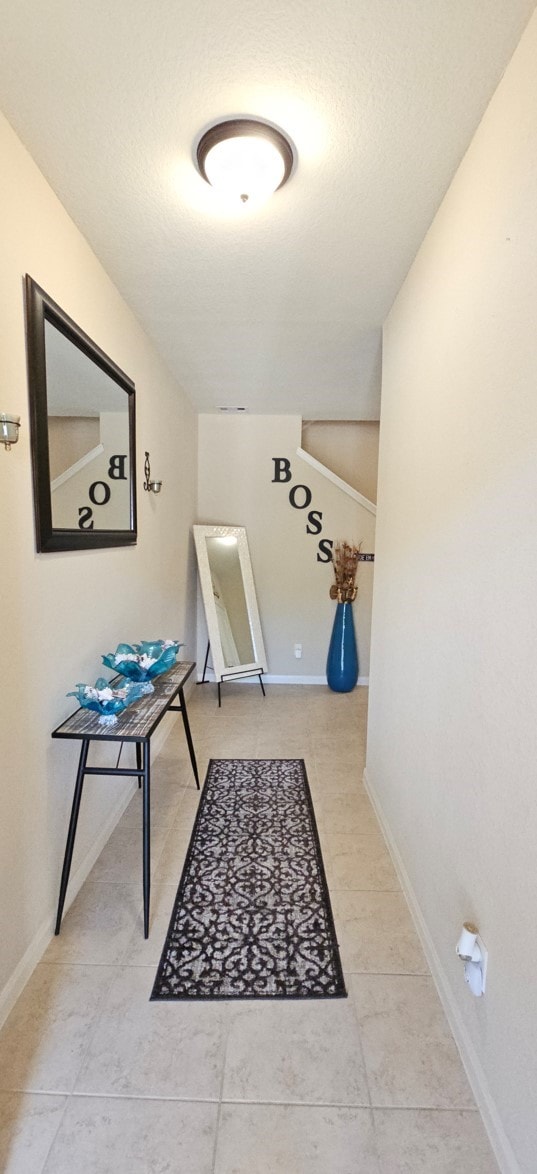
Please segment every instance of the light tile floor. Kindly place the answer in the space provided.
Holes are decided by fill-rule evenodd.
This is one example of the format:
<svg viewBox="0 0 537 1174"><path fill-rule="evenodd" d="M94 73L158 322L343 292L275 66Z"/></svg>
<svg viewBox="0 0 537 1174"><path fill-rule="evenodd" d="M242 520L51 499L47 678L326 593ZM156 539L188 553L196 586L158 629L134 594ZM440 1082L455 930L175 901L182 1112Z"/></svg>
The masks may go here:
<svg viewBox="0 0 537 1174"><path fill-rule="evenodd" d="M496 1166L389 857L363 785L367 690L339 695L321 687L268 686L265 701L257 687L227 685L218 711L214 686L197 686L188 706L202 779L210 757L304 757L312 791L349 994L347 1000L294 1002L156 1003L148 1002L198 801L179 720L153 768L153 878L150 940L142 938L140 795L136 794L26 988L0 1035L0 1168L8 1174L265 1174L453 1174L471 1161L472 1174L495 1174Z"/></svg>

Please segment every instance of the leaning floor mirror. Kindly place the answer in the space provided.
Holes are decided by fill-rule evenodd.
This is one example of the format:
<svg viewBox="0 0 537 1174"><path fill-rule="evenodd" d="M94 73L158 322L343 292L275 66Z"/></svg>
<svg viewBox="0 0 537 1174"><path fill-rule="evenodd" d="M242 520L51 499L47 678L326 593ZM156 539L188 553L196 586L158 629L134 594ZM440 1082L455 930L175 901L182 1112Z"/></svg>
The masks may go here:
<svg viewBox="0 0 537 1174"><path fill-rule="evenodd" d="M234 526L194 525L193 529L202 595L204 605L213 670L218 687L219 705L221 700L220 686L222 682L257 676L263 690L262 674L266 671L266 657L245 527Z"/></svg>

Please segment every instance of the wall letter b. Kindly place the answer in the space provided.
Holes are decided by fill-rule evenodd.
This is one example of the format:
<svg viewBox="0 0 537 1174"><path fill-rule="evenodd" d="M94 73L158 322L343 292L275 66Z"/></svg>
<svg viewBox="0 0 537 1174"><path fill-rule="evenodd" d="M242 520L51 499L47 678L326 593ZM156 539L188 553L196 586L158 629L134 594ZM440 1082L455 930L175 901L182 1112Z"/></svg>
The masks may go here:
<svg viewBox="0 0 537 1174"><path fill-rule="evenodd" d="M272 481L285 483L291 480L290 460L286 458L272 458L274 466L274 475Z"/></svg>

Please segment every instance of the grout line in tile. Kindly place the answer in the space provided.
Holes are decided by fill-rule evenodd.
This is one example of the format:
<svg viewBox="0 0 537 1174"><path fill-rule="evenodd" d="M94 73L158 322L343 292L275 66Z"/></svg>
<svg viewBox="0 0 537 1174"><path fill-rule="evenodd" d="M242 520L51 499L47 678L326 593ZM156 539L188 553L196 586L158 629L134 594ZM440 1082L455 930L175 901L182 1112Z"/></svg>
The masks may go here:
<svg viewBox="0 0 537 1174"><path fill-rule="evenodd" d="M90 872L79 892L82 892L83 888L89 883L97 885L106 885L110 886L115 885L126 887L131 887L137 884L137 881L129 880L123 880L111 878L109 879L101 877L93 877ZM137 831L141 829L129 829ZM140 889L141 887L141 877L140 879ZM67 916L68 911L63 916ZM63 917L62 919L62 927L63 925Z"/></svg>
<svg viewBox="0 0 537 1174"><path fill-rule="evenodd" d="M350 985L347 981L347 974L343 969L343 975L348 997L351 1003L353 1017L356 1025L359 1043L360 1055L365 1082L366 1089L370 1108L372 1107L372 1100L370 1084L368 1074L368 1070L365 1058L362 1039L362 1029L358 1017L358 1013L355 1000L349 990Z"/></svg>
<svg viewBox="0 0 537 1174"><path fill-rule="evenodd" d="M211 1174L215 1174L216 1168L218 1145L223 1103L224 1103L221 1098L222 1086L221 1086L218 1104L215 1128L211 1167ZM225 1060L224 1063L224 1067L223 1072L225 1072Z"/></svg>
<svg viewBox="0 0 537 1174"><path fill-rule="evenodd" d="M219 1091L217 1117L214 1138L211 1172L215 1174L216 1168L217 1154L223 1098L223 1093L226 1071L228 1047L232 1024L232 1019L231 1010L229 1010L226 1016L226 1032L223 1052L222 1069Z"/></svg>
<svg viewBox="0 0 537 1174"><path fill-rule="evenodd" d="M108 964L108 968L111 972L109 982L104 985L100 997L97 1002L91 1022L88 1028L88 1036L86 1046L83 1051L80 1063L73 1075L72 1084L69 1090L69 1095L72 1093L81 1072L90 1049L93 1036L101 1015L104 1004L114 981L118 976L119 968L117 964ZM66 962L65 966L71 965L72 969L78 966L85 966L85 964L67 964Z"/></svg>
<svg viewBox="0 0 537 1174"><path fill-rule="evenodd" d="M89 967L98 968L114 968L122 966L120 961L113 962L101 961L72 961L74 960L65 961L53 959L43 959L39 964L39 966L62 968L75 968L82 967L85 969Z"/></svg>
<svg viewBox="0 0 537 1174"><path fill-rule="evenodd" d="M74 1091L69 1093L30 1094L34 1095L48 1095L52 1096L65 1095L69 1100L80 1099L127 1101L157 1102L164 1101L172 1103L177 1102L191 1104L219 1104L217 1098L205 1097L172 1096L168 1094L157 1095L151 1094L105 1092L83 1091ZM16 1092L27 1090L8 1090Z"/></svg>
<svg viewBox="0 0 537 1174"><path fill-rule="evenodd" d="M454 1104L449 1106L439 1106L429 1103L425 1104L419 1103L409 1105L397 1104L388 1104L376 1103L371 1106L373 1111L392 1112L428 1112L460 1113L464 1112L473 1113L478 1113L477 1107L473 1108L469 1108L467 1104L463 1105Z"/></svg>
<svg viewBox="0 0 537 1174"><path fill-rule="evenodd" d="M430 1112L448 1114L452 1113L474 1115L480 1115L477 1105L473 1108L466 1106L462 1109L455 1106L449 1107L444 1106L440 1107L433 1107L429 1105L397 1106L389 1106L373 1103L371 1107L373 1112L378 1111L399 1113Z"/></svg>
<svg viewBox="0 0 537 1174"><path fill-rule="evenodd" d="M259 1106L300 1108L323 1109L362 1109L371 1112L372 1108L371 1104L365 1103L358 1101L347 1102L337 1101L317 1101L297 1100L293 1101L268 1099L261 1100L237 1098L235 1099L226 1099L221 1102L222 1106L235 1106L239 1105L250 1106Z"/></svg>
<svg viewBox="0 0 537 1174"><path fill-rule="evenodd" d="M47 1089L39 1087L21 1086L15 1084L8 1088L0 1088L0 1094L7 1095L15 1094L27 1096L41 1096L64 1097L69 1098L72 1094L72 1090L68 1088L49 1088Z"/></svg>
<svg viewBox="0 0 537 1174"><path fill-rule="evenodd" d="M350 969L347 965L345 973L349 975L372 977L394 977L417 978L432 978L430 970L418 971L392 970L388 971L384 970L371 970L373 969L364 970Z"/></svg>
<svg viewBox="0 0 537 1174"><path fill-rule="evenodd" d="M59 1119L57 1127L54 1133L42 1162L41 1167L40 1174L45 1170L51 1152L59 1132L63 1125L64 1120L70 1100L70 1094L60 1094L65 1096L65 1103ZM34 1095L44 1096L51 1095L58 1095L56 1094L39 1093L41 1094L31 1094Z"/></svg>
<svg viewBox="0 0 537 1174"><path fill-rule="evenodd" d="M363 892L385 894L383 893L397 894L402 892L402 890L398 888L380 888L368 886L351 887L351 886L340 887L338 886L330 885L330 878L328 877L331 893Z"/></svg>

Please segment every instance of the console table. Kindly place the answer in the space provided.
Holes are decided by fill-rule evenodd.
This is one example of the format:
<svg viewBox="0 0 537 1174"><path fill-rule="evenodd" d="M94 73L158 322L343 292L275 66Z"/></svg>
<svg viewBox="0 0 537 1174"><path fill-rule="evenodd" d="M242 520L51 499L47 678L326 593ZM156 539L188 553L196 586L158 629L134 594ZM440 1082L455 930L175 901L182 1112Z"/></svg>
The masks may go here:
<svg viewBox="0 0 537 1174"><path fill-rule="evenodd" d="M139 786L143 786L143 867L144 939L149 933L150 869L150 738L167 712L172 711L181 712L196 786L200 789L199 778L183 689L195 666L195 662L178 662L167 671L153 680L154 691L144 696L121 713L116 723L111 726L100 724L98 714L86 708L80 708L53 731L52 738L81 739L81 748L61 879L55 934L59 934L70 872L84 780L86 775L121 776L138 776ZM121 745L115 767L94 767L86 765L91 741L134 742L136 746L136 767L119 767Z"/></svg>

